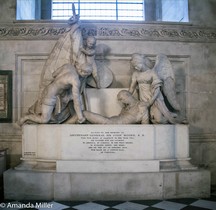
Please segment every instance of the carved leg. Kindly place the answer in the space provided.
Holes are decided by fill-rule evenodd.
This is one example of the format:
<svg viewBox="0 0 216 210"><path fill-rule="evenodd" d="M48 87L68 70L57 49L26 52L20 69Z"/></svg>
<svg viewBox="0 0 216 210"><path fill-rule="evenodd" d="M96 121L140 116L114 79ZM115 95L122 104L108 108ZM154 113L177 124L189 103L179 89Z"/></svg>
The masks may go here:
<svg viewBox="0 0 216 210"><path fill-rule="evenodd" d="M112 124L110 119L109 121L109 118L105 117L95 113L87 111L83 111L83 114L88 121L95 124Z"/></svg>
<svg viewBox="0 0 216 210"><path fill-rule="evenodd" d="M27 115L20 119L19 124L21 127L27 120L28 122L28 120L33 122L43 124L41 123L46 123L50 120L52 112L54 108L54 106L44 105L43 103L42 108L42 114L40 115L31 114Z"/></svg>

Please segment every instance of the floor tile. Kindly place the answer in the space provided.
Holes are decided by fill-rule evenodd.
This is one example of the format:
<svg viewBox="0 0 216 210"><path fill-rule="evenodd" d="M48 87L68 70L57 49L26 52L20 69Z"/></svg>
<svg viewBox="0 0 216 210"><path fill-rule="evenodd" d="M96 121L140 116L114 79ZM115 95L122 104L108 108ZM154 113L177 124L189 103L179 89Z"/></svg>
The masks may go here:
<svg viewBox="0 0 216 210"><path fill-rule="evenodd" d="M163 201L159 203L152 206L155 207L160 208L166 210L180 210L185 207L187 206L184 204L177 203L169 201Z"/></svg>
<svg viewBox="0 0 216 210"><path fill-rule="evenodd" d="M142 210L147 208L148 206L136 203L130 202L124 202L124 203L114 206L113 207L119 210Z"/></svg>
<svg viewBox="0 0 216 210"><path fill-rule="evenodd" d="M110 207L112 207L120 204L126 202L124 201L94 201L94 203L96 203Z"/></svg>
<svg viewBox="0 0 216 210"><path fill-rule="evenodd" d="M107 210L118 210L118 209L110 207L111 208L104 209Z"/></svg>
<svg viewBox="0 0 216 210"><path fill-rule="evenodd" d="M88 201L71 201L71 205L70 203L71 207L77 206L82 204L89 203Z"/></svg>
<svg viewBox="0 0 216 210"><path fill-rule="evenodd" d="M195 206L187 206L182 209L180 210L209 210L209 209Z"/></svg>
<svg viewBox="0 0 216 210"><path fill-rule="evenodd" d="M191 206L194 206L201 207L213 210L216 210L216 202L212 201L210 201L201 199L199 200L198 200L191 204Z"/></svg>
<svg viewBox="0 0 216 210"><path fill-rule="evenodd" d="M101 205L96 203L90 202L87 203L75 206L72 207L78 210L105 210L105 209L109 207L107 206Z"/></svg>
<svg viewBox="0 0 216 210"><path fill-rule="evenodd" d="M56 210L61 210L69 207L69 206L61 204L62 203L58 203L54 201L46 203L41 203L41 204L39 202L38 206L39 204L41 205L41 208L37 208L40 210L49 210L47 209Z"/></svg>
<svg viewBox="0 0 216 210"><path fill-rule="evenodd" d="M56 202L67 206L70 207L72 206L72 201L54 201Z"/></svg>
<svg viewBox="0 0 216 210"><path fill-rule="evenodd" d="M132 202L144 205L149 206L155 205L156 204L162 201L160 200L133 200L129 202Z"/></svg>
<svg viewBox="0 0 216 210"><path fill-rule="evenodd" d="M216 196L213 195L209 198L204 198L200 199L190 198L175 199L161 200L142 200L120 201L91 201L93 202L85 201L55 201L33 200L20 200L22 201L6 200L0 203L0 209L5 210L49 210L47 209L54 210L145 210L203 210L216 210Z"/></svg>
<svg viewBox="0 0 216 210"><path fill-rule="evenodd" d="M167 201L179 203L183 204L188 205L198 200L199 199L191 198L182 198L180 199L167 199Z"/></svg>

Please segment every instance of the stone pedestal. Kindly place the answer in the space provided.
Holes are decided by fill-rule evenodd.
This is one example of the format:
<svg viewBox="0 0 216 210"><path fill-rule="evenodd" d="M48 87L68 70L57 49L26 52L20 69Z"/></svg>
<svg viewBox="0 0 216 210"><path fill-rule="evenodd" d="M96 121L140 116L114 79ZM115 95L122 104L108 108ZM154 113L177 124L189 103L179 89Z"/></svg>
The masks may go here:
<svg viewBox="0 0 216 210"><path fill-rule="evenodd" d="M23 163L15 169L19 170L44 170L60 172L102 172L156 172L170 170L168 171L190 169L197 169L189 163L189 150L188 129L188 125L25 125L23 128L23 152L22 157Z"/></svg>
<svg viewBox="0 0 216 210"><path fill-rule="evenodd" d="M188 125L25 125L23 128L23 146L22 163L13 170L5 172L4 177L5 199L19 199L76 200L123 200L146 199L157 199L191 197L208 197L210 194L210 175L208 171L200 170L190 164L189 152Z"/></svg>
<svg viewBox="0 0 216 210"><path fill-rule="evenodd" d="M158 199L197 197L208 197L210 194L210 175L208 171L204 170L199 170L156 172L151 172L111 173L79 173L47 172L14 170L10 169L4 173L5 181L4 185L5 189L5 199L26 200L65 200L90 200L135 200Z"/></svg>

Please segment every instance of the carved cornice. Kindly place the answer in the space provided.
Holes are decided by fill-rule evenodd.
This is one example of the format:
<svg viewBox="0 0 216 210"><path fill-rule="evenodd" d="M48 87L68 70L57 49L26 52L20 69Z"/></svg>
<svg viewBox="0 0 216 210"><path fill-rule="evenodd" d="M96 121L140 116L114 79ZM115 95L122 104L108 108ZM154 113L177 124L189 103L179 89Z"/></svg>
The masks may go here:
<svg viewBox="0 0 216 210"><path fill-rule="evenodd" d="M81 24L82 31L84 36L89 35L94 35L97 39L128 40L135 40L158 41L170 41L193 42L216 42L216 28L212 28L193 26L180 24L180 25L143 24L111 23L112 24L104 23L94 23L90 22ZM28 23L22 24L17 23L13 24L8 24L0 25L0 39L7 40L17 39L21 40L50 39L57 39L63 34L67 33L70 29L69 25L65 23L60 24L48 23Z"/></svg>
<svg viewBox="0 0 216 210"><path fill-rule="evenodd" d="M10 25L0 25L0 39L10 39L8 40L14 39L23 40L28 39L32 40L39 39L57 39L61 36L60 35L67 33L70 29L67 25L57 25L57 26L46 24L47 25L37 24L12 24Z"/></svg>

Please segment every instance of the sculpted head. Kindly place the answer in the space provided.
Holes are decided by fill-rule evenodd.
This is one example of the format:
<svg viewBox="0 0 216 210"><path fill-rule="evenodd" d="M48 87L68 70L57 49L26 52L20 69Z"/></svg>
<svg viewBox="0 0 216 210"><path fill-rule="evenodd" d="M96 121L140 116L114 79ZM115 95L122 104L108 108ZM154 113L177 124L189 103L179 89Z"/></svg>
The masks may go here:
<svg viewBox="0 0 216 210"><path fill-rule="evenodd" d="M122 102L123 104L127 104L131 102L133 99L134 101L134 98L130 92L126 90L122 90L118 93L117 97L118 101Z"/></svg>
<svg viewBox="0 0 216 210"><path fill-rule="evenodd" d="M86 63L82 64L79 68L78 65L76 69L78 73L81 77L85 77L91 75L93 71L93 69L92 65L88 63Z"/></svg>
<svg viewBox="0 0 216 210"><path fill-rule="evenodd" d="M86 40L86 44L87 48L91 49L95 48L96 42L96 38L93 36L88 36Z"/></svg>
<svg viewBox="0 0 216 210"><path fill-rule="evenodd" d="M152 62L149 58L144 55L136 53L132 55L131 59L131 63L134 68L139 71L144 71L148 69L152 69L154 66Z"/></svg>

